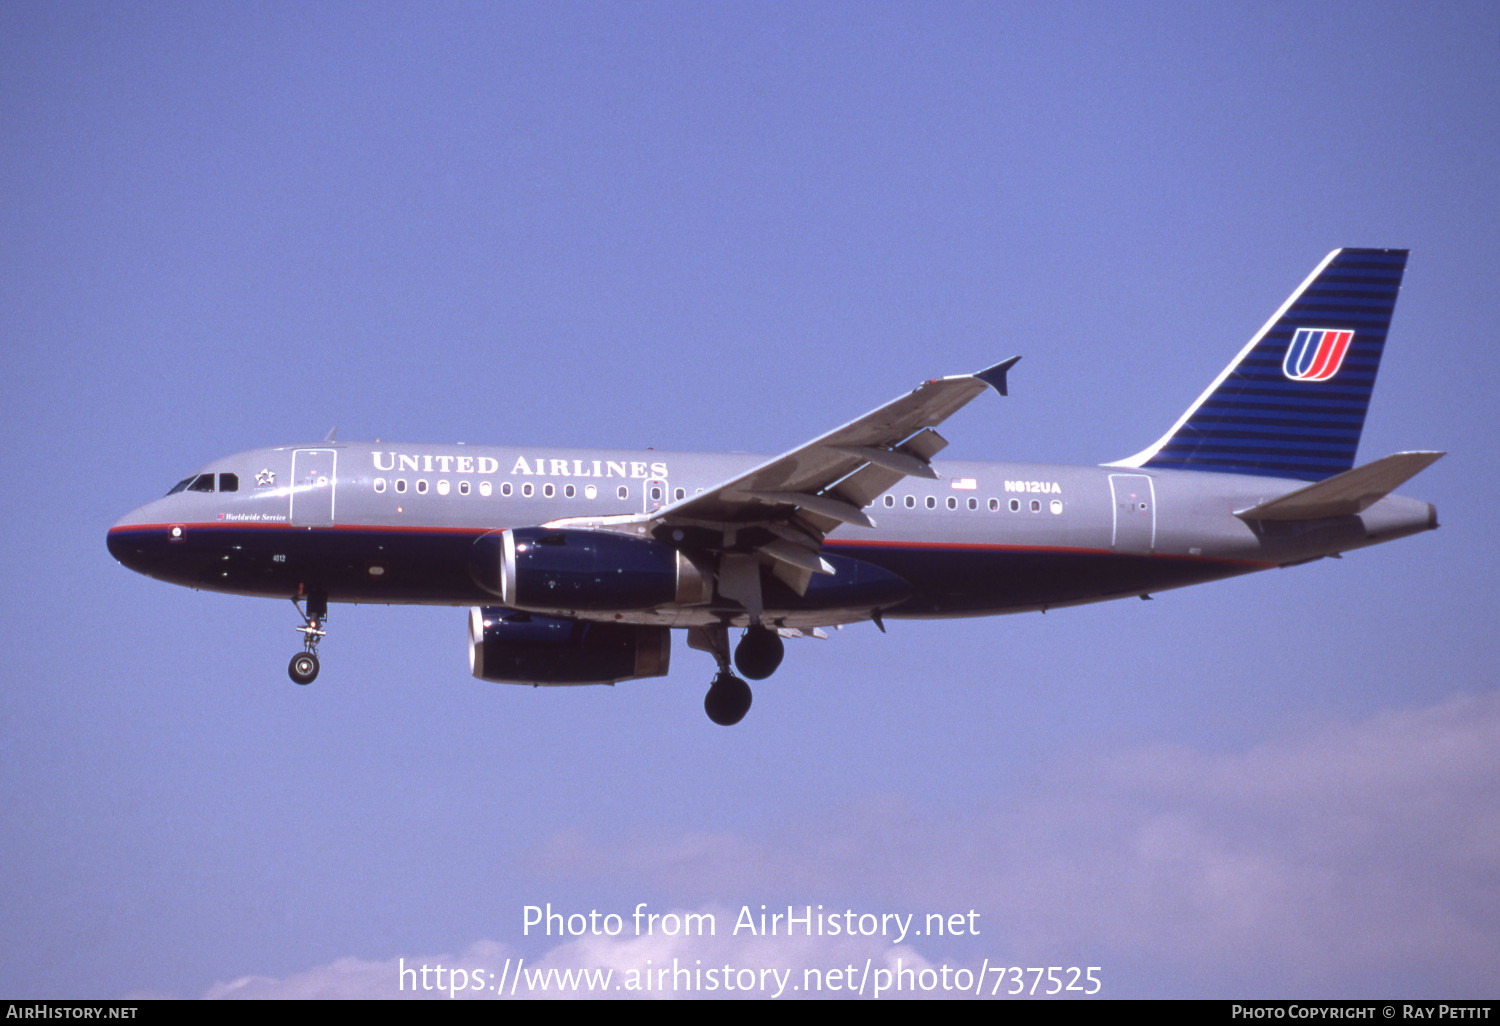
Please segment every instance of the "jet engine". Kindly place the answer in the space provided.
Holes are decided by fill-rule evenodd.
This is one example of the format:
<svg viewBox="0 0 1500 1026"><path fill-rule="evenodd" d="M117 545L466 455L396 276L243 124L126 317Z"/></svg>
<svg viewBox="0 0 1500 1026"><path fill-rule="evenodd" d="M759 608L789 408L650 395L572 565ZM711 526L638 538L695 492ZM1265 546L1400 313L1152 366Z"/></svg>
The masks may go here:
<svg viewBox="0 0 1500 1026"><path fill-rule="evenodd" d="M472 608L469 645L472 675L485 681L541 685L610 684L625 680L667 675L670 661L670 630L662 628L546 617L499 607Z"/></svg>
<svg viewBox="0 0 1500 1026"><path fill-rule="evenodd" d="M706 602L712 598L712 579L685 554L659 541L603 531L530 527L491 532L476 540L470 555L469 573L478 585L498 596L508 608L547 612L574 611L601 612L650 609L672 604L688 605Z"/></svg>

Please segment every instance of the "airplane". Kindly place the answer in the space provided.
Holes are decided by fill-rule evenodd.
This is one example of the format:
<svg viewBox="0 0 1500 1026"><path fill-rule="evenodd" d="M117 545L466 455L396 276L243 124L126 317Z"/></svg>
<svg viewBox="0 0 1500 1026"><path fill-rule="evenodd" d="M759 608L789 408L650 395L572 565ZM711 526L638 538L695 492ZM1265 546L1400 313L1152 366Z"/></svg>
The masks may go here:
<svg viewBox="0 0 1500 1026"><path fill-rule="evenodd" d="M1354 459L1407 258L1405 249L1339 249L1325 258L1160 440L1133 456L1098 466L933 461L947 441L935 429L953 413L987 390L1006 395L1014 357L973 374L938 378L780 456L336 441L252 450L209 463L110 527L106 544L117 561L142 574L197 589L292 600L302 620L303 647L290 661L289 676L303 686L317 677L330 602L469 606L470 671L482 681L544 685L610 684L668 674L673 629L718 664L703 703L712 722L732 726L751 708L749 680L767 679L783 662L784 641L857 622L1011 614L1130 597L1319 559L1436 528L1436 508L1392 491L1445 453L1404 451L1356 467Z"/></svg>

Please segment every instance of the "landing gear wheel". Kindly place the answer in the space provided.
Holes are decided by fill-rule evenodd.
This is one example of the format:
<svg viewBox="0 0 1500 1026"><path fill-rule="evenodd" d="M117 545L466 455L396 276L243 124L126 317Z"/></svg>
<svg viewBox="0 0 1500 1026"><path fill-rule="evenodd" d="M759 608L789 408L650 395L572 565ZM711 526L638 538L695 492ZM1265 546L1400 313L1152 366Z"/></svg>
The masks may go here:
<svg viewBox="0 0 1500 1026"><path fill-rule="evenodd" d="M304 652L294 656L290 662L288 672L292 681L299 685L306 685L312 683L318 675L320 667L316 655L310 652Z"/></svg>
<svg viewBox="0 0 1500 1026"><path fill-rule="evenodd" d="M752 626L745 633L735 650L734 659L736 668L746 677L753 680L762 680L772 675L782 662L785 651L784 643L776 630L759 626Z"/></svg>
<svg viewBox="0 0 1500 1026"><path fill-rule="evenodd" d="M732 726L741 721L750 709L753 697L751 689L745 681L726 672L721 672L715 677L705 698L704 707L709 718L715 723L722 726Z"/></svg>

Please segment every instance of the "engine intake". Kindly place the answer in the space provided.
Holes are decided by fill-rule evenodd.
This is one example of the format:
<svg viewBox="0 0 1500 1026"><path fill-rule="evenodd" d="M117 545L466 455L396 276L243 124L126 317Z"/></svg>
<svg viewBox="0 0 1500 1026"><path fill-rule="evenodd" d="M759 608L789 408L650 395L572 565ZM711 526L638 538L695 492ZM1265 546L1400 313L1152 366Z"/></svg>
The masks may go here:
<svg viewBox="0 0 1500 1026"><path fill-rule="evenodd" d="M497 607L472 608L469 640L471 671L476 678L493 682L544 685L610 684L625 680L664 676L669 670L671 641L669 629L548 617Z"/></svg>

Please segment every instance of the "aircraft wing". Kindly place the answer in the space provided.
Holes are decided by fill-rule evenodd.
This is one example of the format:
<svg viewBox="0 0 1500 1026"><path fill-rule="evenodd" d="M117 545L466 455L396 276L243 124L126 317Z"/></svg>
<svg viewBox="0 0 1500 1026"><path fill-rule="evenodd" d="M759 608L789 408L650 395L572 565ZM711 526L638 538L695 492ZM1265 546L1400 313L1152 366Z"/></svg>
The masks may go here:
<svg viewBox="0 0 1500 1026"><path fill-rule="evenodd" d="M651 516L658 524L725 527L761 525L774 537L757 546L757 552L778 561L777 572L800 591L806 586L807 574L832 572L817 554L826 534L841 525L875 526L863 508L905 476L936 478L929 459L948 444L934 428L989 387L1007 395L1006 373L1020 357L1014 357L974 374L935 379L838 428L704 492L664 506Z"/></svg>

